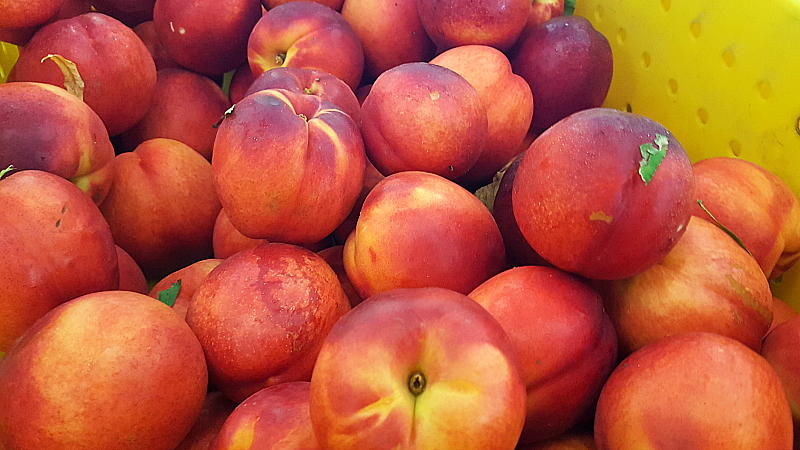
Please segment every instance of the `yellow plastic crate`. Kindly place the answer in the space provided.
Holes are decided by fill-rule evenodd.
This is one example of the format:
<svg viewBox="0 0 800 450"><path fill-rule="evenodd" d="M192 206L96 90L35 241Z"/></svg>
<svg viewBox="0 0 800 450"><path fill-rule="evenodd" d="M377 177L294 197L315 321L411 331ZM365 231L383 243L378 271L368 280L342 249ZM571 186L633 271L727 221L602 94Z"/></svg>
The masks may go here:
<svg viewBox="0 0 800 450"><path fill-rule="evenodd" d="M735 156L758 164L776 174L800 196L800 46L800 0L767 0L759 2L740 0L719 1L711 0L577 0L574 13L587 18L610 41L614 62L614 74L605 106L642 114L664 125L676 136L693 161L716 156ZM774 294L800 310L800 266L785 273L781 282L772 284Z"/></svg>
<svg viewBox="0 0 800 450"><path fill-rule="evenodd" d="M800 0L767 0L760 2L733 0L723 2L708 0L577 0L574 13L585 17L610 40L614 59L614 74L605 106L635 112L649 117L669 128L686 149L692 161L715 156L734 156L754 162L775 173L800 195L800 31ZM781 283L773 283L773 292L800 310L800 266L784 274ZM0 42L0 82L4 82L18 55L17 47Z"/></svg>
<svg viewBox="0 0 800 450"><path fill-rule="evenodd" d="M19 54L18 48L15 46L4 42L0 42L0 83L4 83L8 76L9 72L18 58Z"/></svg>

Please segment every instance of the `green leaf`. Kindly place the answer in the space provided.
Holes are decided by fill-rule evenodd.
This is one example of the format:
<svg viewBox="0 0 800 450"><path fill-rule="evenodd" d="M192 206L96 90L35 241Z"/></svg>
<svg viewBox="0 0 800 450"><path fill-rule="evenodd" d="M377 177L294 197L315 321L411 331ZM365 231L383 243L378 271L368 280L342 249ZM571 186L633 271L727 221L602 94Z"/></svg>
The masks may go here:
<svg viewBox="0 0 800 450"><path fill-rule="evenodd" d="M8 167L2 170L0 170L0 179L1 179L6 175L12 171L16 169L15 168L13 165L9 165Z"/></svg>
<svg viewBox="0 0 800 450"><path fill-rule="evenodd" d="M505 173L515 160L516 159L512 159L494 175L493 180L488 184L477 189L474 194L487 208L491 212L493 212L494 201L500 186L500 184Z"/></svg>
<svg viewBox="0 0 800 450"><path fill-rule="evenodd" d="M751 252L747 249L743 242L737 235L727 228L720 223L706 207L705 207L700 199L698 199L697 202L703 211L707 213L714 223L734 239L737 244L741 246L750 256L753 256Z"/></svg>
<svg viewBox="0 0 800 450"><path fill-rule="evenodd" d="M576 3L576 0L565 0L564 5L564 10L563 15L572 15L574 12L575 7Z"/></svg>
<svg viewBox="0 0 800 450"><path fill-rule="evenodd" d="M666 154L668 143L668 138L665 136L660 134L656 134L655 141L656 146L651 143L645 143L640 146L640 151L642 158L639 164L640 164L639 173L646 186L650 182L662 160L663 160Z"/></svg>
<svg viewBox="0 0 800 450"><path fill-rule="evenodd" d="M223 80L221 86L221 88L227 97L230 95L230 88L232 80L236 70L235 69L225 73L223 76Z"/></svg>
<svg viewBox="0 0 800 450"><path fill-rule="evenodd" d="M167 305L171 307L173 306L175 302L180 291L181 283L180 279L176 282L171 284L171 286L158 292L158 300Z"/></svg>

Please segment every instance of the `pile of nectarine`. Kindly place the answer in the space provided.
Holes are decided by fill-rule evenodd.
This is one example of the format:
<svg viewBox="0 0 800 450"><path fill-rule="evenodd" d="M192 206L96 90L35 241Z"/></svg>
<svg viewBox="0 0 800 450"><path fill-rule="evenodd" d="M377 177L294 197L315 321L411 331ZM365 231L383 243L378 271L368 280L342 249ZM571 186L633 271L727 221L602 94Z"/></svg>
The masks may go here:
<svg viewBox="0 0 800 450"><path fill-rule="evenodd" d="M558 0L0 0L0 40L19 45L20 56L0 90L0 371L0 450L101 449L427 449L462 450L714 448L791 449L800 429L800 313L772 295L770 283L800 260L800 199L783 181L754 163L727 156L692 162L678 135L648 117L602 107L615 69L607 38Z"/></svg>

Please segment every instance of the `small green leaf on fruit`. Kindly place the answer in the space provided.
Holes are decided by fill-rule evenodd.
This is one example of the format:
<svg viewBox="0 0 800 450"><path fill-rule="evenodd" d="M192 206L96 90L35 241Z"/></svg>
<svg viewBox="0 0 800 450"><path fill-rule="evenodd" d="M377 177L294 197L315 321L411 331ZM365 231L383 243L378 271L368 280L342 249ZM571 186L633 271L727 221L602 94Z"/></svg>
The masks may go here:
<svg viewBox="0 0 800 450"><path fill-rule="evenodd" d="M751 256L753 256L751 252L747 249L742 240L734 233L719 222L713 215L704 205L700 199L698 199L697 202L703 211L707 213L714 223L734 239L735 242L739 245Z"/></svg>
<svg viewBox="0 0 800 450"><path fill-rule="evenodd" d="M7 168L0 170L0 179L1 179L6 175L12 171L16 169L15 168L13 165L9 165Z"/></svg>
<svg viewBox="0 0 800 450"><path fill-rule="evenodd" d="M564 10L563 15L572 15L574 12L576 4L576 0L565 0L564 5Z"/></svg>
<svg viewBox="0 0 800 450"><path fill-rule="evenodd" d="M236 105L234 103L229 109L225 111L223 115L218 122L211 126L215 129L216 129L220 126L224 119L234 112L234 109Z"/></svg>
<svg viewBox="0 0 800 450"><path fill-rule="evenodd" d="M666 154L668 143L668 139L666 136L659 134L655 134L655 145L649 142L641 145L640 148L642 159L639 164L640 164L639 173L646 186L650 182L656 171Z"/></svg>
<svg viewBox="0 0 800 450"><path fill-rule="evenodd" d="M83 100L85 84L80 75L75 63L57 54L49 54L40 60L42 64L49 59L55 63L61 71L64 77L64 88L70 93Z"/></svg>
<svg viewBox="0 0 800 450"><path fill-rule="evenodd" d="M170 307L174 305L180 291L181 284L181 280L179 279L168 288L158 291L158 300Z"/></svg>

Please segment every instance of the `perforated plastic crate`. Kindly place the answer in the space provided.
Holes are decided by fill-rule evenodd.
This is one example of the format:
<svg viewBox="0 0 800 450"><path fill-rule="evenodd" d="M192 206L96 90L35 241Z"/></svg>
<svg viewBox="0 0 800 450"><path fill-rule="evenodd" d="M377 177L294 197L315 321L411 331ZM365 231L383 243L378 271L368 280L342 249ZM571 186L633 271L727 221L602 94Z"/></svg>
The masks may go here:
<svg viewBox="0 0 800 450"><path fill-rule="evenodd" d="M614 74L605 106L642 114L664 125L676 136L693 161L715 156L734 156L754 162L776 174L800 196L800 0L729 1L699 0L577 0L574 13L586 17L610 41L614 62ZM780 283L773 283L773 292L800 311L800 267L795 267L786 273Z"/></svg>

